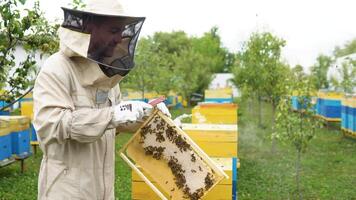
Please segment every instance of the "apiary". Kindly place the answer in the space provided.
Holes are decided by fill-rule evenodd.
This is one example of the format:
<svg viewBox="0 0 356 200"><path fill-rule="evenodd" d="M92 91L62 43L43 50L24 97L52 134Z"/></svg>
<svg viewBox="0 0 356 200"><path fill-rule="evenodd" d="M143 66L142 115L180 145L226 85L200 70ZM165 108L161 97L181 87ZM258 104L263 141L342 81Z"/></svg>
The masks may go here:
<svg viewBox="0 0 356 200"><path fill-rule="evenodd" d="M197 200L202 198L218 184L219 182L228 177L226 173L207 156L195 142L182 130L174 125L172 120L161 113L160 111L156 110L134 135L126 145L120 150L120 155L130 166L134 171L151 189L160 199L184 199Z"/></svg>

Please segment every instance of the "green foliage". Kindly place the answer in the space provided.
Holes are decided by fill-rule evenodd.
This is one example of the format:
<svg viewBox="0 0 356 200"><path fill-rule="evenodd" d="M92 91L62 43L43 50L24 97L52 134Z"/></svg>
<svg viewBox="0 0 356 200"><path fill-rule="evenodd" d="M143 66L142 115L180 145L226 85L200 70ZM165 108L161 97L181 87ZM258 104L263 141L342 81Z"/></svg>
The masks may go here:
<svg viewBox="0 0 356 200"><path fill-rule="evenodd" d="M318 89L325 89L329 88L329 82L328 84L327 74L328 70L331 65L333 61L331 57L324 55L319 55L316 62L311 68L312 83L313 83L315 88Z"/></svg>
<svg viewBox="0 0 356 200"><path fill-rule="evenodd" d="M253 33L249 39L244 46L242 52L238 55L235 66L232 70L232 72L235 76L234 82L238 88L249 88L249 90L259 96L261 95L265 95L273 89L274 85L271 85L276 81L280 74L275 74L279 72L279 68L283 68L285 65L281 64L280 59L281 51L283 46L285 46L285 41L275 36L268 32L264 32L262 33Z"/></svg>
<svg viewBox="0 0 356 200"><path fill-rule="evenodd" d="M172 90L178 92L189 102L191 94L195 92L202 93L208 86L211 80L211 76L213 72L223 71L227 64L227 51L221 47L220 38L217 33L217 29L213 28L210 33L205 33L203 37L190 37L182 31L168 33L162 32L157 32L151 37L141 38L137 47L135 60L136 66L134 70L121 82L122 88L128 88L140 91L144 94L145 92L154 91L160 94L167 95ZM230 54L229 63L233 59Z"/></svg>
<svg viewBox="0 0 356 200"><path fill-rule="evenodd" d="M342 47L336 46L334 50L334 55L336 58L345 56L351 54L356 53L356 38L348 42L343 46L345 47Z"/></svg>
<svg viewBox="0 0 356 200"><path fill-rule="evenodd" d="M224 48L221 47L222 45L220 36L218 34L218 29L217 27L213 27L210 31L204 34L203 37L197 38L192 38L192 47L194 52L198 52L206 58L210 60L209 61L205 67L210 69L215 73L223 72L229 67L229 63L226 63L227 58L232 59L231 56L229 57L228 51Z"/></svg>
<svg viewBox="0 0 356 200"><path fill-rule="evenodd" d="M319 120L313 116L314 112L311 95L314 89L309 78L300 78L300 80L291 82L285 86L289 92L289 94L280 100L277 107L277 113L275 117L276 121L276 125L272 137L280 140L286 142L291 143L295 148L297 152L296 163L296 178L297 190L299 199L303 199L302 192L300 188L300 179L301 157L301 153L305 152L310 142L314 137L317 129L322 125ZM291 100L292 92L296 93L298 97L298 103L304 108L298 112L292 112L292 107Z"/></svg>
<svg viewBox="0 0 356 200"><path fill-rule="evenodd" d="M205 57L199 53L193 51L187 50L182 52L181 56L176 56L174 59L177 67L174 70L175 77L173 81L175 87L175 91L179 92L183 97L185 99L190 100L190 95L195 92L199 92L202 93L208 86L211 81L212 77L212 70L206 67L208 66L210 60Z"/></svg>
<svg viewBox="0 0 356 200"><path fill-rule="evenodd" d="M273 137L277 138L283 141L287 141L292 143L298 151L305 151L310 140L314 137L315 133L315 129L320 126L320 121L316 118L312 116L314 115L312 98L311 94L316 90L311 86L310 79L305 78L301 80L296 82L291 82L291 85L287 85L285 86L289 92L279 103L277 107L276 124L276 132L273 133ZM297 93L299 97L298 101L302 105L304 109L299 112L292 112L292 107L291 100L292 92Z"/></svg>
<svg viewBox="0 0 356 200"><path fill-rule="evenodd" d="M85 7L87 5L82 1L84 0L72 0L72 2L68 5L74 9L81 9Z"/></svg>
<svg viewBox="0 0 356 200"><path fill-rule="evenodd" d="M288 65L281 62L281 51L283 46L284 48L286 41L275 36L271 33L267 32L259 33L257 32L252 34L240 53L236 55L236 60L235 65L231 71L234 75L233 83L242 91L242 96L248 96L243 98L257 98L259 101L259 124L263 127L261 114L262 110L261 103L263 97L267 98L274 105L276 105L280 96L285 94L285 89L283 86L285 80L288 76L290 70Z"/></svg>
<svg viewBox="0 0 356 200"><path fill-rule="evenodd" d="M338 72L341 76L341 80L337 80L332 77L331 82L333 86L334 86L336 90L340 90L346 93L352 93L354 92L354 88L356 88L356 60L350 59L346 59L341 65L341 67L337 69Z"/></svg>
<svg viewBox="0 0 356 200"><path fill-rule="evenodd" d="M19 8L20 4L24 4L25 0L8 0L0 3L0 12L1 16L0 25L0 82L1 80L0 90L9 89L3 92L0 97L1 100L10 101L21 95L22 92L32 85L36 67L36 63L34 57L36 52L40 50L41 54L51 54L58 50L58 40L56 33L58 26L50 25L43 15L39 8L39 3L37 0L31 9L20 10ZM20 48L22 47L26 50L27 56L25 60L16 65L14 53L16 48Z"/></svg>

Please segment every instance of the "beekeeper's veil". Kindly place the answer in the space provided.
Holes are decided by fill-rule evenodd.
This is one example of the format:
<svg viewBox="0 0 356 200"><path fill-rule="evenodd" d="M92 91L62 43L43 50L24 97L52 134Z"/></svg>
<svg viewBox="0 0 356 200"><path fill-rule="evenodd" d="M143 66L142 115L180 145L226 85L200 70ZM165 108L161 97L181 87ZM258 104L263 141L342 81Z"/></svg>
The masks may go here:
<svg viewBox="0 0 356 200"><path fill-rule="evenodd" d="M139 34L145 18L143 17L135 17L125 14L121 4L116 0L89 0L87 6L81 10L62 8L64 12L64 20L59 35L62 42L81 56L85 57L98 63L102 71L109 77L119 74L119 75L124 76L134 67L134 53Z"/></svg>

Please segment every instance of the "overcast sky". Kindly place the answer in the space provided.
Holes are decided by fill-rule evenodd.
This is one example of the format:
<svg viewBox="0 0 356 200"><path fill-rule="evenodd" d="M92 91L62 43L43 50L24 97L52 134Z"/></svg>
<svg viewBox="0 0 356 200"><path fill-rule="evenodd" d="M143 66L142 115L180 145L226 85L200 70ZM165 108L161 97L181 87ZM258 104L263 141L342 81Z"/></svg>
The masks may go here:
<svg viewBox="0 0 356 200"><path fill-rule="evenodd" d="M154 0L120 0L127 11L141 16L145 16L146 20L142 30L142 35L150 35L157 31L163 31L182 30L191 35L200 36L205 32L209 31L211 27L217 26L224 46L231 51L236 52L241 49L242 43L247 40L251 33L257 31L269 31L280 37L284 38L287 42L286 46L283 50L283 58L293 66L299 64L307 68L314 63L317 55L321 53L330 55L336 45L342 45L346 42L356 37L356 0L266 0ZM53 1L45 0L40 0L42 9L46 12L46 16L53 21L56 18L62 19L62 12L59 6L67 6L70 0Z"/></svg>

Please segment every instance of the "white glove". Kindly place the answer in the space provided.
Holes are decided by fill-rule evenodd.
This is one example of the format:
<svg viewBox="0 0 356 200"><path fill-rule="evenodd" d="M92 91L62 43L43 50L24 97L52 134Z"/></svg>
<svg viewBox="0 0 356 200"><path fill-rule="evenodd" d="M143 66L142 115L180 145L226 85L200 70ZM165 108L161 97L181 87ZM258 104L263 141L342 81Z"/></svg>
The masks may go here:
<svg viewBox="0 0 356 200"><path fill-rule="evenodd" d="M163 102L160 103L159 102L156 106L158 110L159 110L165 115L170 118L172 118L172 116L167 107L165 103ZM157 99L152 99L152 100L147 103L150 103L156 100Z"/></svg>
<svg viewBox="0 0 356 200"><path fill-rule="evenodd" d="M158 109L164 114L170 118L171 118L171 115L168 108L166 106L164 102L162 102L156 105L157 109Z"/></svg>
<svg viewBox="0 0 356 200"><path fill-rule="evenodd" d="M138 101L122 101L122 102L115 106L114 108L114 112L113 121L117 124L123 124L129 122L142 122L144 117L148 117L152 111L153 107L151 105L144 102Z"/></svg>

